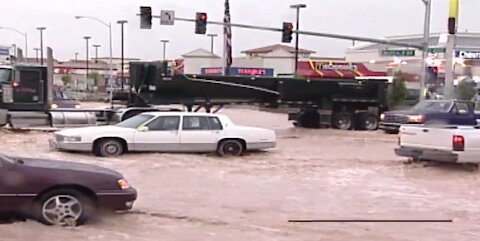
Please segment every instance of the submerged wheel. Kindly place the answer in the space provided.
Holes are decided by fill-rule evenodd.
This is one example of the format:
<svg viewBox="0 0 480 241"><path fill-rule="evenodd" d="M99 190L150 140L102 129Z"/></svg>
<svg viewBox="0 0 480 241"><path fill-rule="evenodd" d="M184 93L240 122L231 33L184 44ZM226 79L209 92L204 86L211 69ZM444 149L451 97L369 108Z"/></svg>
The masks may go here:
<svg viewBox="0 0 480 241"><path fill-rule="evenodd" d="M47 193L40 198L35 204L34 211L35 218L40 222L48 225L75 226L83 224L90 219L94 212L94 208L93 201L88 197L82 193L72 189L58 189Z"/></svg>
<svg viewBox="0 0 480 241"><path fill-rule="evenodd" d="M301 113L298 119L297 124L296 126L308 128L319 128L320 126L320 116L318 112L314 111L307 111L302 113Z"/></svg>
<svg viewBox="0 0 480 241"><path fill-rule="evenodd" d="M122 143L118 140L114 139L104 139L95 144L94 149L94 153L99 156L104 157L114 157L119 156L125 152L124 147Z"/></svg>
<svg viewBox="0 0 480 241"><path fill-rule="evenodd" d="M377 129L379 125L379 120L377 116L373 114L369 113L365 113L359 116L359 128L362 130L372 131Z"/></svg>
<svg viewBox="0 0 480 241"><path fill-rule="evenodd" d="M242 143L238 140L227 140L220 142L220 144L218 146L217 152L219 156L225 157L232 156L240 156L244 151L244 147Z"/></svg>
<svg viewBox="0 0 480 241"><path fill-rule="evenodd" d="M346 130L350 130L352 129L354 125L353 116L350 112L340 112L336 114L335 114L332 119L332 127L336 129Z"/></svg>

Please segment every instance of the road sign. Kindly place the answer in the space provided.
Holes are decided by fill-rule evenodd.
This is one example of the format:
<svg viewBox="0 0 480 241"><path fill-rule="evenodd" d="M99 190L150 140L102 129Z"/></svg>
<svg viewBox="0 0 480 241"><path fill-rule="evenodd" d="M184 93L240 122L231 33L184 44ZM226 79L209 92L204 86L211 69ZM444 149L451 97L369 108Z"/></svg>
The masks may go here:
<svg viewBox="0 0 480 241"><path fill-rule="evenodd" d="M415 50L392 50L386 49L381 51L382 56L400 56L404 57L409 56L415 56Z"/></svg>
<svg viewBox="0 0 480 241"><path fill-rule="evenodd" d="M161 10L160 19L160 24L163 25L174 25L175 15L175 11L171 10Z"/></svg>
<svg viewBox="0 0 480 241"><path fill-rule="evenodd" d="M439 48L429 48L428 52L433 54L444 53L446 52L446 48L442 47L437 47Z"/></svg>

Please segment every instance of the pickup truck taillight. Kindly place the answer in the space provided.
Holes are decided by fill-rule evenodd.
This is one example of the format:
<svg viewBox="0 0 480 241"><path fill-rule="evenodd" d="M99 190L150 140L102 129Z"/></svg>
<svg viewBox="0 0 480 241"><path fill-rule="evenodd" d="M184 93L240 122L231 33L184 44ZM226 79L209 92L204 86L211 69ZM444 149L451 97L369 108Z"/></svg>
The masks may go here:
<svg viewBox="0 0 480 241"><path fill-rule="evenodd" d="M465 141L463 136L458 135L454 135L452 140L453 144L453 151L464 151L465 145Z"/></svg>

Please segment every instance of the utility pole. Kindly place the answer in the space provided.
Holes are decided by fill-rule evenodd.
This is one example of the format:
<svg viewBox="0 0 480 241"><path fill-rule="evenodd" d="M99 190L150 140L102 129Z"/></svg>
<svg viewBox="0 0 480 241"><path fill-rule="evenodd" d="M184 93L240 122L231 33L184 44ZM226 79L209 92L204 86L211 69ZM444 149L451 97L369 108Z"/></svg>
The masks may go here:
<svg viewBox="0 0 480 241"><path fill-rule="evenodd" d="M89 71L89 39L91 39L91 37L89 36L84 36L84 38L86 41L86 73L85 77L86 83L86 90L89 91L88 79Z"/></svg>
<svg viewBox="0 0 480 241"><path fill-rule="evenodd" d="M124 81L125 83L124 74L124 24L128 23L128 21L124 20L120 20L116 22L121 25L121 88L123 91L124 87Z"/></svg>
<svg viewBox="0 0 480 241"><path fill-rule="evenodd" d="M163 44L163 61L166 61L166 46L168 42L169 44L169 40L161 40L161 41Z"/></svg>
<svg viewBox="0 0 480 241"><path fill-rule="evenodd" d="M294 71L296 77L297 75L298 70L299 48L299 34L300 33L296 32L295 49L295 64ZM305 8L308 6L305 4L295 4L297 5L292 5L290 6L291 8L296 9L296 30L299 31L300 14L300 10L301 8Z"/></svg>
<svg viewBox="0 0 480 241"><path fill-rule="evenodd" d="M217 34L208 34L207 36L211 38L211 53L214 54L214 38L218 36Z"/></svg>
<svg viewBox="0 0 480 241"><path fill-rule="evenodd" d="M95 48L95 63L98 63L98 48L102 46L100 45L96 44L92 46Z"/></svg>
<svg viewBox="0 0 480 241"><path fill-rule="evenodd" d="M46 27L39 27L36 29L40 31L40 64L43 65L43 31L46 30Z"/></svg>
<svg viewBox="0 0 480 241"><path fill-rule="evenodd" d="M426 96L425 97L426 91L426 81L427 75L426 71L427 67L426 59L428 58L429 43L430 33L431 8L431 0L421 0L425 5L425 14L424 27L423 42L422 57L420 67L421 65L421 76L420 97L420 101L424 100Z"/></svg>
<svg viewBox="0 0 480 241"><path fill-rule="evenodd" d="M451 99L455 98L454 89L454 77L453 58L455 50L455 42L459 12L459 0L450 0L449 12L448 27L448 37L446 47L446 56L445 79L445 86L444 84L445 92L445 99Z"/></svg>

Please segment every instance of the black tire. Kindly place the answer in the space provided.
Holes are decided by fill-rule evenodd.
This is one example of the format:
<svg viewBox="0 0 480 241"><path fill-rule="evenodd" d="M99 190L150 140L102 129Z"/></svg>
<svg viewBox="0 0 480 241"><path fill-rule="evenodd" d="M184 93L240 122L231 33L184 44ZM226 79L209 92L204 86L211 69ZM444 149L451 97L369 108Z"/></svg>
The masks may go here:
<svg viewBox="0 0 480 241"><path fill-rule="evenodd" d="M97 142L94 147L94 154L95 154L102 157L114 157L122 155L124 152L124 146L119 140L113 139L104 139Z"/></svg>
<svg viewBox="0 0 480 241"><path fill-rule="evenodd" d="M94 201L86 195L74 189L55 189L43 195L34 203L33 212L34 218L38 221L44 224L49 225L76 226L81 225L88 221L92 217L95 212L95 208ZM59 202L55 201L58 196ZM65 216L62 219L59 215Z"/></svg>
<svg viewBox="0 0 480 241"><path fill-rule="evenodd" d="M220 156L225 157L238 156L242 155L244 151L244 147L242 143L238 140L224 140L219 143L217 150L217 154Z"/></svg>
<svg viewBox="0 0 480 241"><path fill-rule="evenodd" d="M320 116L318 112L314 111L305 111L300 114L297 122L299 127L310 128L319 128L320 126Z"/></svg>
<svg viewBox="0 0 480 241"><path fill-rule="evenodd" d="M383 131L387 134L398 134L399 132L399 130L385 130Z"/></svg>
<svg viewBox="0 0 480 241"><path fill-rule="evenodd" d="M351 130L354 126L354 115L349 112L340 112L336 114L335 113L332 119L332 127L336 129L345 130Z"/></svg>
<svg viewBox="0 0 480 241"><path fill-rule="evenodd" d="M358 126L360 130L373 131L378 129L379 123L379 119L376 115L369 113L364 113L359 116Z"/></svg>

